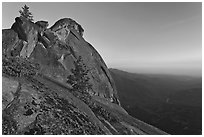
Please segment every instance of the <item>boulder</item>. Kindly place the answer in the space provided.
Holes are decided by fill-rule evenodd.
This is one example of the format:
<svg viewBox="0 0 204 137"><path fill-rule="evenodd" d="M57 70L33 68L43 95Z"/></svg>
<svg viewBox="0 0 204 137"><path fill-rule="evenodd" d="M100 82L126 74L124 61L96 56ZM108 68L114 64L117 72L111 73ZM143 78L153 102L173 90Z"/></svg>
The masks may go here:
<svg viewBox="0 0 204 137"><path fill-rule="evenodd" d="M46 30L49 25L47 21L38 21L34 23L44 30Z"/></svg>
<svg viewBox="0 0 204 137"><path fill-rule="evenodd" d="M37 25L32 22L29 21L23 17L18 17L14 20L16 21L12 26L11 28L17 33L20 39L24 40L23 45L24 45L20 53L20 56L24 57L22 58L26 58L30 57L30 55L35 47L38 40L38 32L39 34L41 30L40 29Z"/></svg>

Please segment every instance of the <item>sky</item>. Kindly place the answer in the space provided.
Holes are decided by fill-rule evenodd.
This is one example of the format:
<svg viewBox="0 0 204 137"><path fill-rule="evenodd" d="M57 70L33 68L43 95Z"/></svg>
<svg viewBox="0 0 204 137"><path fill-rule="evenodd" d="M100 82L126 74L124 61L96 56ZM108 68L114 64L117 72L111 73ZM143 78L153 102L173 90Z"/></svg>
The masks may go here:
<svg viewBox="0 0 204 137"><path fill-rule="evenodd" d="M125 3L121 2L117 3L84 3L80 2L76 3L61 3L63 2L56 3L52 2L48 3L27 3L29 2L7 3L3 2L2 5L2 28L10 28L14 21L15 17L19 16L18 12L25 3L30 7L30 11L33 13L34 21L44 20L49 22L50 27L61 18L71 18L78 22L85 30L84 35L85 40L92 44L94 47L100 54L109 68L115 68L136 73L160 73L169 74L190 75L201 76L202 70L202 3L195 2L193 3L186 3L152 2L154 3L147 2L143 3L141 2Z"/></svg>

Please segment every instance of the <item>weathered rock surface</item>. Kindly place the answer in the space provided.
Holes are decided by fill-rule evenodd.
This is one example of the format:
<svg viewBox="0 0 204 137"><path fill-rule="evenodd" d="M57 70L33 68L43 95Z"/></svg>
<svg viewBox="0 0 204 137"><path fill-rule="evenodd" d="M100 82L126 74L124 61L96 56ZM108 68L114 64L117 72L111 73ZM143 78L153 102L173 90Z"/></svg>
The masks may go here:
<svg viewBox="0 0 204 137"><path fill-rule="evenodd" d="M34 23L39 26L41 29L46 30L49 25L47 21L38 21Z"/></svg>
<svg viewBox="0 0 204 137"><path fill-rule="evenodd" d="M12 35L14 35L22 41L23 45L11 45L10 50L17 48L21 49L19 56L22 56L24 58L29 58L41 64L43 73L48 76L54 78L52 79L57 79L61 82L66 83L66 77L72 72L70 70L74 68L73 63L80 55L82 57L84 62L90 71L89 74L91 84L92 82L94 94L98 95L102 97L108 98L118 104L117 93L114 83L105 64L103 60L94 48L87 42L83 39L82 34L84 30L80 25L71 19L67 18L57 21L51 28L46 30L42 29L38 26L41 24L41 26L46 26L46 22L42 22L33 23L21 17L16 17L16 22L12 25L12 29L16 32L15 33L11 30ZM14 34L17 33L18 37Z"/></svg>
<svg viewBox="0 0 204 137"><path fill-rule="evenodd" d="M2 79L2 87L3 85L2 90L2 98L3 96L2 101L2 108L3 106L2 110L4 110L14 99L16 93L19 88L19 82L17 81L15 81L11 79L4 77Z"/></svg>
<svg viewBox="0 0 204 137"><path fill-rule="evenodd" d="M2 46L3 50L2 54L3 84L3 107L2 111L3 117L3 134L165 134L164 132L129 116L125 110L118 104L120 104L114 82L103 60L93 46L84 40L82 36L84 31L82 27L78 23L71 19L67 18L57 21L51 28L47 29L48 23L47 21L30 22L21 17L17 17L11 29L2 30ZM83 93L79 91L73 91L73 86L67 83L68 76L72 75L73 71L76 67L75 62L81 57L84 64L89 70L87 74L88 82L92 88Z"/></svg>

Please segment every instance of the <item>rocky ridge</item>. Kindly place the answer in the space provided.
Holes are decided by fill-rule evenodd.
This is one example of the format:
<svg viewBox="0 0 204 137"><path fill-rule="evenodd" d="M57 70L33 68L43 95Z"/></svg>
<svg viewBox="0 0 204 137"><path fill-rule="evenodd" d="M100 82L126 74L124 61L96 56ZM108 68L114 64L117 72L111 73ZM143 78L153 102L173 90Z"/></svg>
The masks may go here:
<svg viewBox="0 0 204 137"><path fill-rule="evenodd" d="M48 21L38 21L35 23L29 21L22 17L16 17L11 29L2 30L2 67L3 73L2 108L2 122L3 134L166 134L166 133L141 121L135 119L128 115L126 111L121 107L116 88L113 80L104 61L92 45L85 41L83 37L84 29L75 21L69 18L60 19L52 27L48 28ZM69 76L73 75L73 70L77 70L76 63L81 58L83 62L83 66L87 67L86 82L92 87L81 93L80 90L74 90L74 85L67 82Z"/></svg>

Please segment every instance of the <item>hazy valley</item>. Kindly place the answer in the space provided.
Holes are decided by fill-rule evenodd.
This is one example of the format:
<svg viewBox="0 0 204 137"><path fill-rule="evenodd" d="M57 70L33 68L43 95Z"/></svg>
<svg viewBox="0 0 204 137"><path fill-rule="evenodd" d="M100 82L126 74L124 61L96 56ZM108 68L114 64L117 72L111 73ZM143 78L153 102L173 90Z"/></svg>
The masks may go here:
<svg viewBox="0 0 204 137"><path fill-rule="evenodd" d="M115 82L118 92L119 98L121 102L122 107L124 107L129 114L137 118L155 126L171 134L201 134L202 126L202 78L186 76L161 75L139 74L130 73L115 69L110 69L111 74Z"/></svg>

